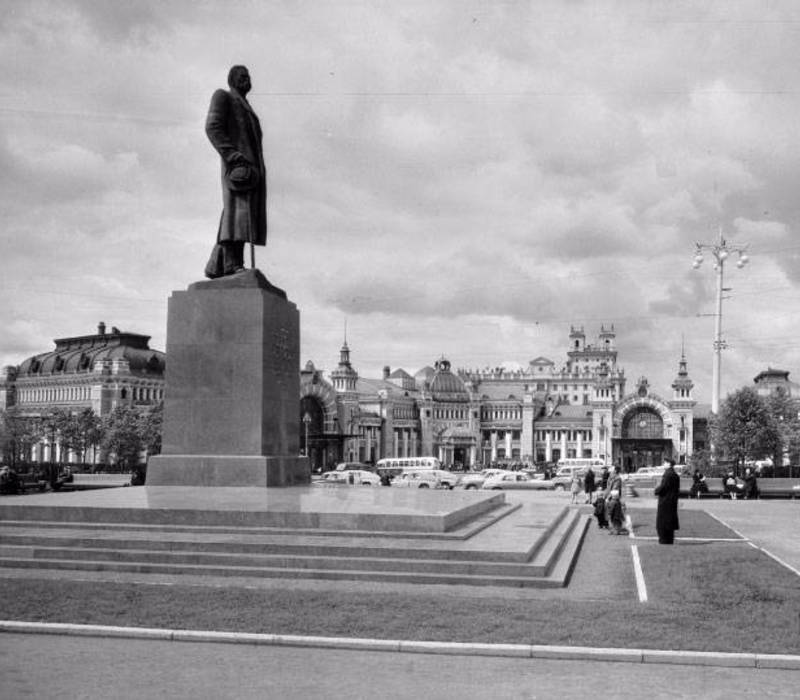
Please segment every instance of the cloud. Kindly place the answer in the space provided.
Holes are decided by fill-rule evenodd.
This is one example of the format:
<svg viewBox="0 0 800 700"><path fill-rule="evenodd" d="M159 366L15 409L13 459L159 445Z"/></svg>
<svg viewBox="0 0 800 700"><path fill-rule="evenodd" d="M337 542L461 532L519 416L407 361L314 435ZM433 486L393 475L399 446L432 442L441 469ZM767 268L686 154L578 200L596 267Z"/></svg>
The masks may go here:
<svg viewBox="0 0 800 700"><path fill-rule="evenodd" d="M790 369L800 360L785 337L797 320L800 255L795 241L800 173L796 120L800 66L792 8L782 3L629 4L597 3L388 4L371 2L226 4L182 2L113 4L78 0L22 4L0 19L0 90L6 99L0 113L0 208L4 216L0 323L28 324L0 348L5 363L49 348L51 338L85 332L101 320L152 335L163 349L166 297L199 278L214 237L220 209L219 162L202 129L209 99L233 63L249 64L255 85L250 100L262 120L269 177L269 244L257 257L268 278L286 289L301 310L304 360L334 364L345 319L365 374L388 363L416 370L446 351L455 366L491 364L545 355L561 361L569 324L616 323L621 362L631 374L648 374L658 388L672 380L683 336L700 392L708 391L711 321L715 279L708 266L690 271L695 241L713 241L721 225L728 238L750 242L751 264L741 272L731 267L730 373L723 381L749 381L767 358Z"/></svg>

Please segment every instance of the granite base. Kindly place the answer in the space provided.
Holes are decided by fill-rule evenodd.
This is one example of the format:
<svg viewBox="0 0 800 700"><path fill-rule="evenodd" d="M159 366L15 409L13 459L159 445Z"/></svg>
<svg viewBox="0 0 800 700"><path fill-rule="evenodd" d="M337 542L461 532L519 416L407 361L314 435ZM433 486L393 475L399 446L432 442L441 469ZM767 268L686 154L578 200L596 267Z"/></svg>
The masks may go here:
<svg viewBox="0 0 800 700"><path fill-rule="evenodd" d="M282 487L309 484L311 479L309 460L303 456L254 456L186 455L160 455L151 457L148 463L147 486L165 486L252 487Z"/></svg>

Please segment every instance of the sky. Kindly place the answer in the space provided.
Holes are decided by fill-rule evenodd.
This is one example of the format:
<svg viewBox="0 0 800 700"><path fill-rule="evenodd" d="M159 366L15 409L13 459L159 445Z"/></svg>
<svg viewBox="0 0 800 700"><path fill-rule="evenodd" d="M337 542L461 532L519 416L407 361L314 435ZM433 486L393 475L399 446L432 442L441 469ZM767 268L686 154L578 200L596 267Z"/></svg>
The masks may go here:
<svg viewBox="0 0 800 700"><path fill-rule="evenodd" d="M749 264L739 270L734 252L724 266L722 398L770 366L800 378L800 128L800 6L791 0L518 2L497 0L146 2L1 0L0 43L0 366L53 349L52 339L94 333L98 323L152 336L151 347L165 350L167 297L202 278L221 212L219 159L203 132L209 101L233 64L248 65L254 87L248 98L261 119L268 176L268 242L257 250L257 267L299 307L301 322L301 363L334 370L345 335L354 367L363 376L379 376L384 365L412 373L444 356L458 369L524 365L540 355L564 363L571 326L584 328L589 342L612 323L630 392L642 375L666 398L684 351L698 402L710 402L717 277L708 251L699 269L692 269L696 243L714 244L721 233L731 247L746 247Z"/></svg>

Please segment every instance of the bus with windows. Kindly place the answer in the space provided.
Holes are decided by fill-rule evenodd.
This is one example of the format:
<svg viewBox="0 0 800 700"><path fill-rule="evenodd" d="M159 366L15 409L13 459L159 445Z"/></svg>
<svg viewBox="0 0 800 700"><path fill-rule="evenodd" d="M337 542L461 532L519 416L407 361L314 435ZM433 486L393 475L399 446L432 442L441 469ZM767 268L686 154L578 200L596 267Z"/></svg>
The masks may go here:
<svg viewBox="0 0 800 700"><path fill-rule="evenodd" d="M417 470L438 470L442 469L440 460L434 457L426 457L383 458L378 460L376 467L377 474L383 478L391 479L405 472Z"/></svg>
<svg viewBox="0 0 800 700"><path fill-rule="evenodd" d="M596 458L565 458L558 461L556 474L553 476L552 481L556 490L566 490L570 485L573 475L577 473L581 479L582 479L588 469L593 469L596 478L600 477L603 469L606 465L604 460Z"/></svg>

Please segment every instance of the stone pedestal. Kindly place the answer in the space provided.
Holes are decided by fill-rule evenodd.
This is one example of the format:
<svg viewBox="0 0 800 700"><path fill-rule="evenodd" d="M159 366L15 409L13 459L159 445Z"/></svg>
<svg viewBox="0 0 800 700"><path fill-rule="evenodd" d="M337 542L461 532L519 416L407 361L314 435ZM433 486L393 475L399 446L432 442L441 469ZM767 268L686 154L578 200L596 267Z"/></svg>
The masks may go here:
<svg viewBox="0 0 800 700"><path fill-rule="evenodd" d="M147 486L285 486L310 483L310 470L307 458L299 456L299 312L282 291L272 286L258 270L248 270L237 275L191 285L186 291L174 292L169 301L167 331L167 355L162 454L149 458Z"/></svg>

